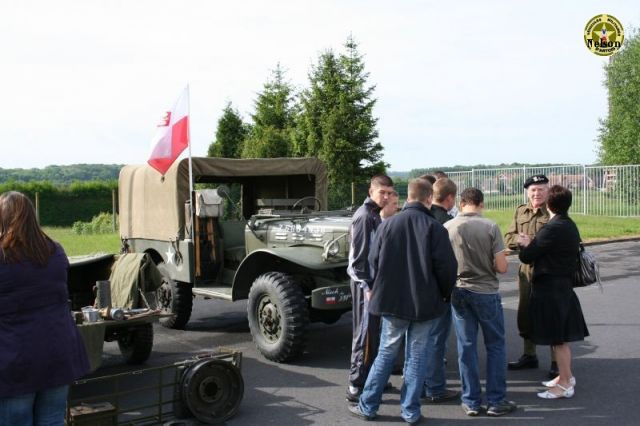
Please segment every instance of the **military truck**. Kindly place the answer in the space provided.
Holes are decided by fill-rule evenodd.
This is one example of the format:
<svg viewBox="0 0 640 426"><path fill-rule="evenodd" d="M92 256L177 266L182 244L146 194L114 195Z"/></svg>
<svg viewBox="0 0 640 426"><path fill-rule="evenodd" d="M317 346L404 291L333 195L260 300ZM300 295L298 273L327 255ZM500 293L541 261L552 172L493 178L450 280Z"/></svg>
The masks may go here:
<svg viewBox="0 0 640 426"><path fill-rule="evenodd" d="M327 211L327 173L323 162L313 158L245 159L192 158L193 190L190 194L188 158L177 162L163 176L148 166L125 166L119 175L120 233L125 251L149 253L164 277L156 297L163 312L175 315L161 321L165 327L181 329L189 322L194 296L232 301L247 299L248 322L253 339L259 351L268 359L284 363L301 354L304 348L306 327L312 321L333 323L352 307L347 268L351 211Z"/></svg>

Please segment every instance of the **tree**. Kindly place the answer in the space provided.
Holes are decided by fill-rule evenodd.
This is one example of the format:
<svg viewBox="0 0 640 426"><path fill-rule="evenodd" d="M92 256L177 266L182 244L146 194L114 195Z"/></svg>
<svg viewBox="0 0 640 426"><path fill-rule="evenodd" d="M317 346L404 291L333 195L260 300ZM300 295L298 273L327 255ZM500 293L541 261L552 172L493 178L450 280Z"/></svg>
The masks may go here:
<svg viewBox="0 0 640 426"><path fill-rule="evenodd" d="M209 147L208 152L208 157L240 158L242 150L242 145L249 132L248 125L243 122L239 113L232 108L231 102L228 102L226 106L223 110L223 114L218 122L215 140Z"/></svg>
<svg viewBox="0 0 640 426"><path fill-rule="evenodd" d="M252 130L243 147L242 158L263 158L286 157L291 154L291 138L294 131L294 117L295 101L293 93L293 87L285 80L285 70L278 64L271 77L265 84L262 92L258 94L255 104L255 112L252 116L253 123Z"/></svg>
<svg viewBox="0 0 640 426"><path fill-rule="evenodd" d="M377 100L372 96L376 87L367 83L369 73L365 72L363 57L358 53L356 41L350 36L344 46L346 51L337 57L330 49L320 55L317 65L313 67L309 76L310 86L301 96L302 113L298 121L299 127L294 143L294 151L295 155L318 156L328 165L330 191L329 195L331 207L341 207L351 203L351 183L363 184L374 174L384 172L387 165L381 161L383 148L377 140L378 132L376 128L377 118L373 117L373 109Z"/></svg>
<svg viewBox="0 0 640 426"><path fill-rule="evenodd" d="M601 121L599 140L599 155L601 163L610 165L617 164L640 164L640 31L636 31L633 35L626 40L623 49L613 57L605 68L606 78L605 83L609 93L609 108L608 117Z"/></svg>

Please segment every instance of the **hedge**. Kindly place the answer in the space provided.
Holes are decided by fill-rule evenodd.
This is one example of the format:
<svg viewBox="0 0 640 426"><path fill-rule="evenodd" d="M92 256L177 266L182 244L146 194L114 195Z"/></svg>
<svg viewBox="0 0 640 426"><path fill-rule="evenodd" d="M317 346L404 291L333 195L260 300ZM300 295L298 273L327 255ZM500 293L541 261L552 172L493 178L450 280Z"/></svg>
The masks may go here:
<svg viewBox="0 0 640 426"><path fill-rule="evenodd" d="M20 191L29 197L35 205L36 193L38 193L39 201L39 211L40 223L44 226L53 226L70 227L76 221L90 221L95 216L103 212L112 212L112 191L117 190L117 180L111 181L95 181L77 182L64 186L57 186L48 181L20 182L8 182L0 185L0 193L8 191Z"/></svg>

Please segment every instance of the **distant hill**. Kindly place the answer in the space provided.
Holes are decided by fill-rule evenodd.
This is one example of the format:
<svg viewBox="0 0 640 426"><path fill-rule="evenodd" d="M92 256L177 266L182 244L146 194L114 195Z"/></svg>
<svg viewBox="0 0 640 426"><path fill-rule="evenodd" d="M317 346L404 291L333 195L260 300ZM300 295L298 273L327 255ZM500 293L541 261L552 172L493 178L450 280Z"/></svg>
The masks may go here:
<svg viewBox="0 0 640 426"><path fill-rule="evenodd" d="M43 168L19 169L4 169L0 168L0 183L4 183L12 181L17 182L48 181L56 185L66 185L76 181L105 180L118 180L119 171L124 165L108 164L76 164L72 165L58 166L54 165Z"/></svg>

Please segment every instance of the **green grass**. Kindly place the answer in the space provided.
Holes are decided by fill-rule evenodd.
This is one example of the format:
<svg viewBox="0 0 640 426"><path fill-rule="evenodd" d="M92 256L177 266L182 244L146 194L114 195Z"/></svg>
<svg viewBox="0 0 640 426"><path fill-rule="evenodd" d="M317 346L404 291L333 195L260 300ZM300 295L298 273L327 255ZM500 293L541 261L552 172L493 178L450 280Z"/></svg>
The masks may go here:
<svg viewBox="0 0 640 426"><path fill-rule="evenodd" d="M100 252L113 253L118 253L120 249L120 239L117 233L86 235L78 235L73 233L71 228L51 227L44 227L44 232L53 239L61 244L65 250L66 254L70 256L96 253Z"/></svg>
<svg viewBox="0 0 640 426"><path fill-rule="evenodd" d="M640 218L629 218L594 216L586 216L579 213L571 216L578 226L582 237L584 241L634 236L640 236ZM117 253L120 249L120 241L117 233L93 235L75 235L70 228L44 227L45 232L53 239L61 243L68 255L78 255L102 252ZM514 211L506 211L486 210L483 215L499 224L502 234L506 231L513 218Z"/></svg>
<svg viewBox="0 0 640 426"><path fill-rule="evenodd" d="M570 216L576 223L580 232L581 236L584 241L599 239L603 239L635 236L640 236L640 219L635 218L597 216L587 216L580 214L575 214ZM499 225L502 232L505 233L513 218L514 211L506 211L488 210L484 212L484 216L494 221Z"/></svg>

